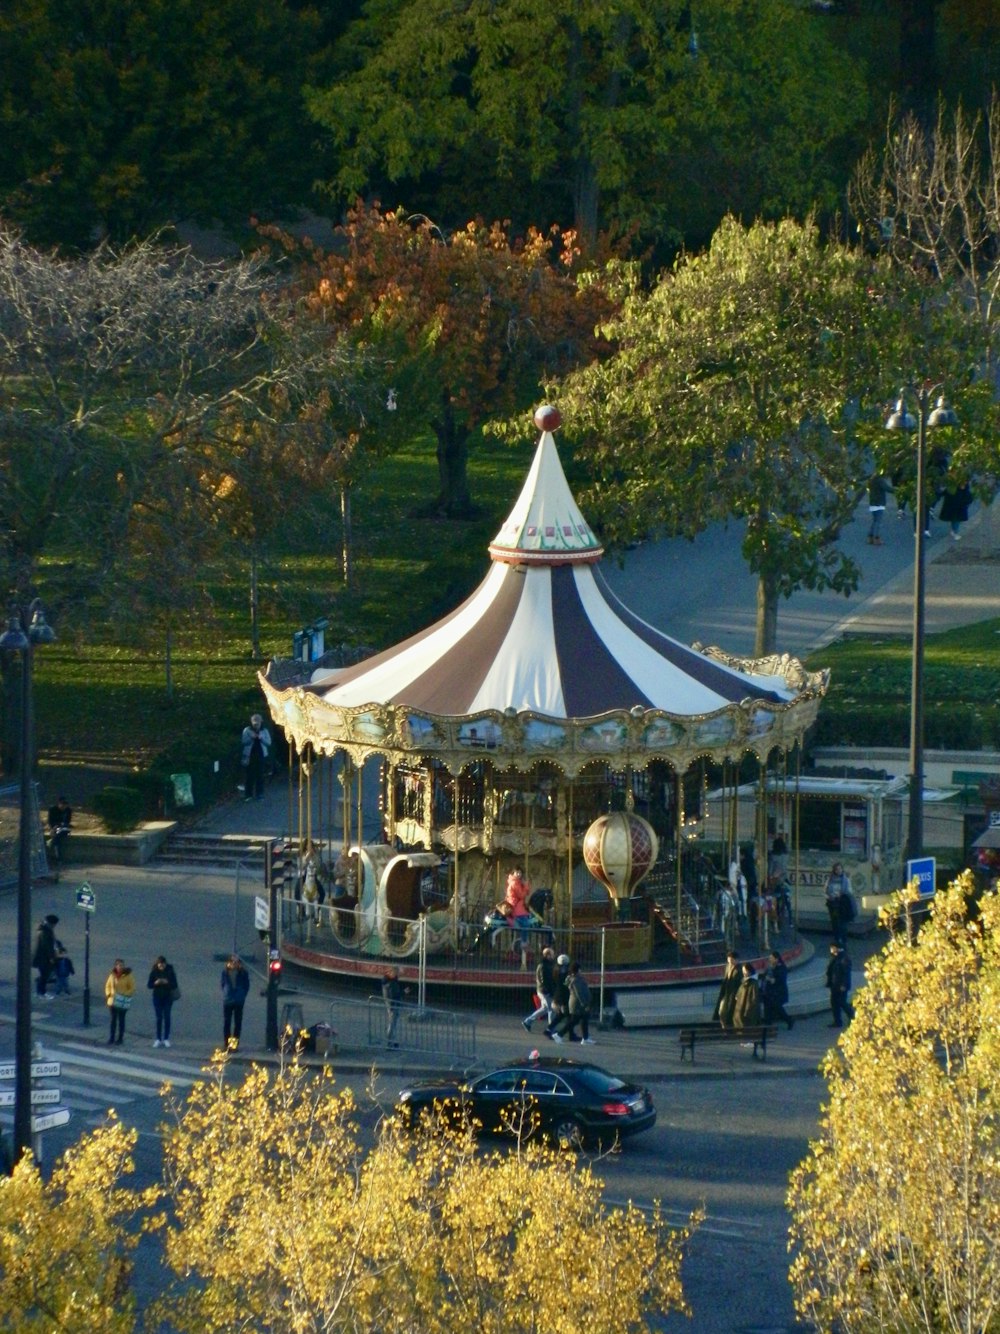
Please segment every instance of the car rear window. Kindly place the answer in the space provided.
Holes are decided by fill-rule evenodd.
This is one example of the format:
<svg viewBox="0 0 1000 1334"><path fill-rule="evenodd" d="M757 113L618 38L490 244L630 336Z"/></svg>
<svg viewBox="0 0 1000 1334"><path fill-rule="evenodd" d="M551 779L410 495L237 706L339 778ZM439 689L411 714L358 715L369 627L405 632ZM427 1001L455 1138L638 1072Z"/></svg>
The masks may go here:
<svg viewBox="0 0 1000 1334"><path fill-rule="evenodd" d="M625 1082L598 1067L592 1066L586 1066L576 1072L576 1079L589 1090L602 1096L626 1087Z"/></svg>

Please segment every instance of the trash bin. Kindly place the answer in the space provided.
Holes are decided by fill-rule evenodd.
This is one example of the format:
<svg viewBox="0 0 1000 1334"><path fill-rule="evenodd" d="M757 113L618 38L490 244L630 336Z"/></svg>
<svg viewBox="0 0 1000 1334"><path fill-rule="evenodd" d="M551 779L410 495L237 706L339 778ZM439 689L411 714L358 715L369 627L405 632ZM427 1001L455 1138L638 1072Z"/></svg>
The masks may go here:
<svg viewBox="0 0 1000 1334"><path fill-rule="evenodd" d="M174 805L179 808L192 808L195 804L194 800L191 775L187 773L170 774L170 780L172 785Z"/></svg>

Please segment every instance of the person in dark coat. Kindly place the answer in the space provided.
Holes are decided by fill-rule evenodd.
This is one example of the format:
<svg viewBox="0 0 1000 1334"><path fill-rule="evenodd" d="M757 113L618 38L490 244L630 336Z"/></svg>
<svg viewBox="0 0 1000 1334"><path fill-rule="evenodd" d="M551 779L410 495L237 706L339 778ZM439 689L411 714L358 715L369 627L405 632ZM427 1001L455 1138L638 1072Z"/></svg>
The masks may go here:
<svg viewBox="0 0 1000 1334"><path fill-rule="evenodd" d="M740 1029L759 1025L761 1021L761 1007L760 990L753 965L748 962L743 964L741 981L735 997L733 1012L733 1028Z"/></svg>
<svg viewBox="0 0 1000 1334"><path fill-rule="evenodd" d="M949 523L952 539L957 541L960 537L960 525L969 519L969 510L973 497L967 481L962 481L958 486L945 489L938 518Z"/></svg>
<svg viewBox="0 0 1000 1334"><path fill-rule="evenodd" d="M589 987L582 973L578 962L572 962L567 979L568 999L567 1008L552 1033L553 1039L558 1042L565 1040L576 1041L576 1027L578 1023L581 1028L580 1043L593 1044L589 1034L590 994Z"/></svg>
<svg viewBox="0 0 1000 1334"><path fill-rule="evenodd" d="M851 961L843 945L835 941L830 948L830 959L826 972L826 985L829 990L832 1015L832 1021L829 1026L838 1029L842 1027L844 1014L853 1019L855 1011L848 998L851 987Z"/></svg>
<svg viewBox="0 0 1000 1334"><path fill-rule="evenodd" d="M545 1015L548 1027L552 1025L553 1019L552 1005L555 988L556 970L556 958L554 949L546 945L536 968L536 986L535 993L538 999L538 1005L531 1015L522 1020L522 1024L526 1031L530 1031L532 1022Z"/></svg>
<svg viewBox="0 0 1000 1334"><path fill-rule="evenodd" d="M178 992L177 974L172 966L163 955L157 957L151 969L146 987L151 991L156 1023L156 1038L153 1043L154 1047L170 1047L171 1017L172 1006Z"/></svg>
<svg viewBox="0 0 1000 1334"><path fill-rule="evenodd" d="M789 1030L793 1027L794 1021L787 1013L785 1007L788 1000L788 970L779 951L772 951L769 957L768 966L761 980L761 996L766 1024L775 1022L780 1018L785 1022Z"/></svg>
<svg viewBox="0 0 1000 1334"><path fill-rule="evenodd" d="M221 972L220 985L223 997L224 1027L224 1042L227 1048L234 1049L238 1047L241 1034L244 1005L249 992L250 982L249 974L238 954L233 954Z"/></svg>
<svg viewBox="0 0 1000 1334"><path fill-rule="evenodd" d="M712 1016L713 1020L717 1020L724 1027L733 1027L733 1010L742 979L742 973L737 954L729 950L725 970Z"/></svg>
<svg viewBox="0 0 1000 1334"><path fill-rule="evenodd" d="M568 978L569 978L570 960L568 955L560 954L556 961L557 967L551 1006L552 1019L545 1031L547 1037L556 1039L555 1027L564 1015L568 1014L570 996Z"/></svg>
<svg viewBox="0 0 1000 1334"><path fill-rule="evenodd" d="M37 928L34 951L32 957L32 966L37 970L36 987L37 995L41 998L49 999L47 992L47 985L54 972L58 945L54 932L54 927L60 919L54 914L48 914Z"/></svg>
<svg viewBox="0 0 1000 1334"><path fill-rule="evenodd" d="M382 991L387 1017L386 1044L387 1048L398 1048L399 1044L396 1036L403 996L398 967L393 967L384 975L382 983Z"/></svg>

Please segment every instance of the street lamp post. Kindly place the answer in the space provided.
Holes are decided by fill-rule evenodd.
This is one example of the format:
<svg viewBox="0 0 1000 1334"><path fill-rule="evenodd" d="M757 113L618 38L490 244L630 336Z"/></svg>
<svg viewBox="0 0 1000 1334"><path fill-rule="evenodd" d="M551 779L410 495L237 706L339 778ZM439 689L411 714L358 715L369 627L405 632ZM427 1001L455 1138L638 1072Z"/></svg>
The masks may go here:
<svg viewBox="0 0 1000 1334"><path fill-rule="evenodd" d="M46 622L41 602L35 598L25 615L18 609L12 613L6 630L0 637L0 652L17 653L21 656L20 817L19 821L16 968L14 1149L12 1163L16 1163L31 1145L31 1065L32 1049L31 1026L31 849L32 817L31 789L33 765L32 687L33 652L35 645L53 643L56 634Z"/></svg>
<svg viewBox="0 0 1000 1334"><path fill-rule="evenodd" d="M956 413L947 406L943 396L938 397L933 409L930 404L940 385L926 383L913 391L917 407L916 419L907 409L903 390L886 423L886 430L917 431L917 471L914 510L914 532L915 536L910 736L907 858L911 860L919 858L923 850L924 724L925 557L927 532L926 445L928 428L956 425Z"/></svg>

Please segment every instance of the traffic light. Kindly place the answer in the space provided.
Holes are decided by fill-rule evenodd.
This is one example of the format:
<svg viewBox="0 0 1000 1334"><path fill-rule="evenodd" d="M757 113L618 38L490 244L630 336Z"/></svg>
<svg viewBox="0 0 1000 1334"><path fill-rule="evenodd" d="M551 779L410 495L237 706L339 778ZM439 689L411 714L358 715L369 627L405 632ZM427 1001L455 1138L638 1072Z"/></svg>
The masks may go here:
<svg viewBox="0 0 1000 1334"><path fill-rule="evenodd" d="M282 962L277 951L271 951L268 966L268 974L269 982L278 983L280 980L282 969Z"/></svg>
<svg viewBox="0 0 1000 1334"><path fill-rule="evenodd" d="M267 887L274 890L277 895L281 896L285 882L287 871L287 843L283 840L275 840L268 843L266 855L265 873Z"/></svg>

